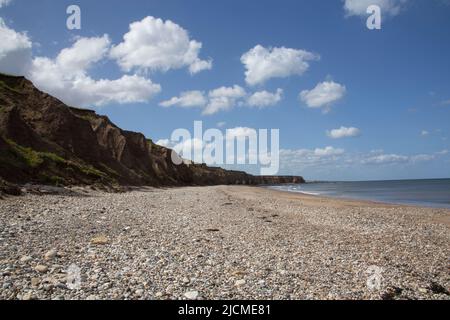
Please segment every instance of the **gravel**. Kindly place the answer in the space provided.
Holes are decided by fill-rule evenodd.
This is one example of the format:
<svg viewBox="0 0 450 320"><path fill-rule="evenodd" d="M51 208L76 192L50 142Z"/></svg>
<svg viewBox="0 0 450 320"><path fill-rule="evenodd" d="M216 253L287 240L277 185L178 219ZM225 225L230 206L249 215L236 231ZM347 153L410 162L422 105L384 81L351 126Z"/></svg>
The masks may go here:
<svg viewBox="0 0 450 320"><path fill-rule="evenodd" d="M237 186L169 189L145 189L115 194L77 188L66 192L39 193L0 200L0 299L32 300L37 299L59 300L70 299L92 300L105 299L385 299L449 299L450 210L430 209L325 199L282 193L266 189Z"/></svg>

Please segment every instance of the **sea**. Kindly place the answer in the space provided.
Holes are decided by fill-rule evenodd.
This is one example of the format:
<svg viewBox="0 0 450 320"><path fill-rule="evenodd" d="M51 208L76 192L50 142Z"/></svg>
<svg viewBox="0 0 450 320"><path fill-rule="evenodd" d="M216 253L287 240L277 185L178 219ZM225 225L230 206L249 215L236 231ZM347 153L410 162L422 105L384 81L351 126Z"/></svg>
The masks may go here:
<svg viewBox="0 0 450 320"><path fill-rule="evenodd" d="M384 203L411 205L424 207L445 208L450 208L450 179L427 179L425 180L402 180L380 181L337 182L309 182L305 184L300 184L278 185L268 187L273 189L310 195L347 199L366 200Z"/></svg>

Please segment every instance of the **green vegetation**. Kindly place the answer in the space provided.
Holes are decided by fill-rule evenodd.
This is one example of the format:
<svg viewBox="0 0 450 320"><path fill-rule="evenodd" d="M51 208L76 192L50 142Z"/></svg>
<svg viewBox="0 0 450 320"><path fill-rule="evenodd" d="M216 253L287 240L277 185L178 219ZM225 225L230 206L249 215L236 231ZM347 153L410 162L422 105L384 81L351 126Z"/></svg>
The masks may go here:
<svg viewBox="0 0 450 320"><path fill-rule="evenodd" d="M10 147L9 151L2 152L0 155L0 165L4 164L10 167L24 170L29 173L32 170L36 171L41 182L57 185L67 185L67 180L60 176L74 176L81 175L89 178L88 180L95 180L109 182L114 182L114 179L110 177L106 173L99 170L90 165L65 159L58 155L48 152L40 152L36 151L31 148L22 146L9 139L4 139ZM109 173L114 171L103 165L107 169Z"/></svg>
<svg viewBox="0 0 450 320"><path fill-rule="evenodd" d="M4 140L9 144L16 156L27 166L32 168L36 168L42 164L44 160L40 153L35 151L30 148L28 148L21 146L17 144L13 141L8 139Z"/></svg>

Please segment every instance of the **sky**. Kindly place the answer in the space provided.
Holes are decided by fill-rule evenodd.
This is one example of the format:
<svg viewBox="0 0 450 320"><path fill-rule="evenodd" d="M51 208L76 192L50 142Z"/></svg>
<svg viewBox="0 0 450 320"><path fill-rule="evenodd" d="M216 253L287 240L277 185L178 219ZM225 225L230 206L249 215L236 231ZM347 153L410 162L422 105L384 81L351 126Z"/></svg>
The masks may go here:
<svg viewBox="0 0 450 320"><path fill-rule="evenodd" d="M282 1L253 0L203 1L199 0L109 1L0 0L0 72L26 76L39 88L74 106L92 109L107 116L122 129L141 132L156 142L167 145L173 131L179 127L193 131L194 121L202 121L204 129L215 128L244 132L248 129L280 129L280 174L301 175L310 180L376 180L450 177L450 0L366 0ZM370 16L365 9L373 3L381 8L381 30L369 30L365 23ZM68 30L69 5L77 5L81 11L81 29ZM256 169L248 164L237 168L253 173Z"/></svg>

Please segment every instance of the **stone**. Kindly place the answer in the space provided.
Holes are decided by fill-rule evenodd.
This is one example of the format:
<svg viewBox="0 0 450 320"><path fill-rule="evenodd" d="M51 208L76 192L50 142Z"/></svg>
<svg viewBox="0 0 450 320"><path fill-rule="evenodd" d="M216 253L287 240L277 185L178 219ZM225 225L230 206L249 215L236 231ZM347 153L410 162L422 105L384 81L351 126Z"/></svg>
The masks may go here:
<svg viewBox="0 0 450 320"><path fill-rule="evenodd" d="M44 257L46 261L54 259L57 255L57 251L55 250L51 250L46 253L45 253Z"/></svg>
<svg viewBox="0 0 450 320"><path fill-rule="evenodd" d="M238 280L235 282L235 286L240 287L238 286L242 286L246 284L246 281L242 279L240 280Z"/></svg>
<svg viewBox="0 0 450 320"><path fill-rule="evenodd" d="M33 287L37 287L41 282L39 278L32 278L31 280L31 284Z"/></svg>
<svg viewBox="0 0 450 320"><path fill-rule="evenodd" d="M95 237L92 239L91 240L91 244L96 245L107 245L109 243L109 239L105 236L104 235L100 235L100 236Z"/></svg>
<svg viewBox="0 0 450 320"><path fill-rule="evenodd" d="M27 301L29 301L33 299L33 295L31 293L27 293L22 296L22 300Z"/></svg>
<svg viewBox="0 0 450 320"><path fill-rule="evenodd" d="M189 284L190 282L189 278L185 277L182 279L182 283L185 284Z"/></svg>
<svg viewBox="0 0 450 320"><path fill-rule="evenodd" d="M48 267L44 265L38 265L35 267L35 271L39 272L40 273L46 273L48 271Z"/></svg>
<svg viewBox="0 0 450 320"><path fill-rule="evenodd" d="M144 290L140 289L138 289L135 291L135 295L138 297L142 297L144 293Z"/></svg>
<svg viewBox="0 0 450 320"><path fill-rule="evenodd" d="M198 298L199 294L199 292L197 291L189 291L184 294L184 297L189 300L196 300Z"/></svg>
<svg viewBox="0 0 450 320"><path fill-rule="evenodd" d="M19 261L22 263L27 263L33 260L34 259L30 256L25 256L21 257Z"/></svg>

